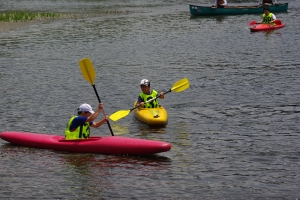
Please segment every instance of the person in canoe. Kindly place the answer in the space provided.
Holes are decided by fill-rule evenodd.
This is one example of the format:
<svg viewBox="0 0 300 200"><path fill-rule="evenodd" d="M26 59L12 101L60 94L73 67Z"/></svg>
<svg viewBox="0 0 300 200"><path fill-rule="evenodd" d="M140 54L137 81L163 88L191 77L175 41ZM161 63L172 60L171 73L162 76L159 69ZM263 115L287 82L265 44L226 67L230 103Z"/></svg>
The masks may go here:
<svg viewBox="0 0 300 200"><path fill-rule="evenodd" d="M264 10L264 14L262 16L263 18L261 22L258 22L258 24L271 24L275 25L274 20L276 20L276 16L272 13L270 11L269 7L265 7Z"/></svg>
<svg viewBox="0 0 300 200"><path fill-rule="evenodd" d="M78 112L78 116L73 116L69 121L65 130L65 139L80 139L89 138L90 134L90 127L98 128L108 120L107 116L103 119L99 121L95 122L93 121L96 119L100 112L103 108L104 107L102 103L99 103L97 110L94 112L89 104L83 103L85 104L81 104L77 110Z"/></svg>
<svg viewBox="0 0 300 200"><path fill-rule="evenodd" d="M149 100L158 96L159 95L160 100L161 99L164 99L164 92L161 92L158 94L158 92L154 90L151 91L150 88L150 84L149 80L145 79L142 79L140 83L140 85L142 92L139 94L138 99L136 106L138 107L145 108L155 108L159 107L159 104L157 99L154 100L145 104L145 102Z"/></svg>
<svg viewBox="0 0 300 200"><path fill-rule="evenodd" d="M214 5L211 7L216 8L225 8L226 4L227 6L227 1L225 0L215 0Z"/></svg>
<svg viewBox="0 0 300 200"><path fill-rule="evenodd" d="M272 1L274 0L261 0L260 3L262 5L270 5L277 4L277 1L276 0Z"/></svg>

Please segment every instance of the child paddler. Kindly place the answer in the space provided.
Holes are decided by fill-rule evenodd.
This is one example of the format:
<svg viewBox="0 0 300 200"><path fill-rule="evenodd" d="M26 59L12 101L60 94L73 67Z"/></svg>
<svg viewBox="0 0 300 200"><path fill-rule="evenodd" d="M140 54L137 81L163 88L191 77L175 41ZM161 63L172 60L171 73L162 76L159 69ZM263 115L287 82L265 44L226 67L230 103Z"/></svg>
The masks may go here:
<svg viewBox="0 0 300 200"><path fill-rule="evenodd" d="M89 138L90 134L90 127L97 128L104 124L108 119L107 115L104 119L96 122L93 121L96 119L100 112L103 108L104 107L102 103L99 104L97 110L94 112L89 104L83 103L85 104L81 104L77 110L79 115L71 117L69 121L65 130L65 139L80 139Z"/></svg>
<svg viewBox="0 0 300 200"><path fill-rule="evenodd" d="M150 90L150 84L149 80L145 79L143 79L142 81L141 79L140 86L142 91L139 95L137 103L136 107L137 106L143 108L155 108L159 107L159 104L157 99L154 100L150 102L146 103L147 101L156 97L157 97L158 93L156 90ZM160 92L159 97L160 99L164 99L164 92Z"/></svg>

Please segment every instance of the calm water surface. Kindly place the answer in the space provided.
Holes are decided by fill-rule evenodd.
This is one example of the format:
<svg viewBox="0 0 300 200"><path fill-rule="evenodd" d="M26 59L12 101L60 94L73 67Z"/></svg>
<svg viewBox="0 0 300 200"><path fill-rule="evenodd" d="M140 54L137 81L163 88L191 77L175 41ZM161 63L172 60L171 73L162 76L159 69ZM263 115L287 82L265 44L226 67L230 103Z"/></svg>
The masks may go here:
<svg viewBox="0 0 300 200"><path fill-rule="evenodd" d="M0 140L0 197L6 199L109 199L114 198L131 199L300 199L300 144L299 140L300 94L300 60L299 56L300 36L300 2L291 0L288 13L279 13L275 15L286 24L285 28L268 33L250 33L248 23L252 20L260 20L261 15L249 15L190 18L188 4L211 5L211 1L192 2L180 1L77 1L24 0L0 2L0 11L20 9L66 13L68 17L52 21L48 21L0 34L0 47L1 131L25 131L63 135L66 124L70 116L76 113L76 108L83 102L90 103L94 108L97 104L97 99L90 84L84 80L79 69L78 60L90 56L97 72L95 84L108 115L118 110L131 109L140 91L138 84L141 79L148 78L154 90L168 91L175 82L185 77L189 78L190 88L181 93L169 93L160 102L168 109L169 119L167 127L155 128L146 126L135 120L132 114L116 122L110 121L115 135L165 141L172 143L171 151L147 157L84 154L76 154L14 146ZM93 135L110 135L109 128L105 125L92 131ZM246 4L255 4L256 1L242 1ZM79 18L72 17L73 13L82 14Z"/></svg>

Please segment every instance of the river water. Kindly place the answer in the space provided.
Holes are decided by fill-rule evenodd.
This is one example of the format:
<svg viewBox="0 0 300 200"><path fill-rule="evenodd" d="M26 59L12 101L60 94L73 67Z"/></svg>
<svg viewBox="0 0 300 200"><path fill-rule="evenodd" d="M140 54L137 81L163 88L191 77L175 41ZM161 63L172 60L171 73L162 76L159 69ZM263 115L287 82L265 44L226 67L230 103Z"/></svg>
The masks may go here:
<svg viewBox="0 0 300 200"><path fill-rule="evenodd" d="M76 113L76 109L83 101L97 107L97 99L91 85L83 79L77 62L84 57L90 57L97 73L95 84L108 116L117 110L132 109L134 101L140 92L139 83L142 78L150 79L152 89L168 91L175 82L185 77L190 81L190 88L180 93L169 93L160 102L168 110L169 120L165 127L149 127L136 121L132 113L117 122L110 122L115 135L128 137L167 141L173 145L170 151L151 156L129 156L78 154L14 146L0 140L0 197L6 199L152 199L300 199L300 142L299 138L300 96L300 60L299 56L300 36L300 2L295 0L290 0L288 13L277 13L276 17L286 24L285 28L269 32L250 33L248 23L252 20L261 20L261 15L250 15L207 17L190 17L188 4L211 5L211 1L194 2L177 0L155 1L140 1L54 0L1 1L0 10L22 10L63 13L67 17L38 23L0 34L0 49L1 131L24 131L62 135L68 119ZM92 136L111 135L106 124L92 131ZM256 4L256 1L237 1L233 3Z"/></svg>

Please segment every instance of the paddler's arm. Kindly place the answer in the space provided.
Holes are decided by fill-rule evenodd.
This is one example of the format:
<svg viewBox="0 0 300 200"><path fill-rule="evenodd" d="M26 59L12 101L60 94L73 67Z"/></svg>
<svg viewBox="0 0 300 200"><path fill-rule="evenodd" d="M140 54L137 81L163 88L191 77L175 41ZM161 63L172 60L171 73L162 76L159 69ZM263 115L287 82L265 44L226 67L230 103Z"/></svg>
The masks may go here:
<svg viewBox="0 0 300 200"><path fill-rule="evenodd" d="M141 108L143 107L145 103L144 103L142 98L139 96L137 102L136 107Z"/></svg>
<svg viewBox="0 0 300 200"><path fill-rule="evenodd" d="M143 102L139 102L141 103L137 102L136 107L138 107L140 109L144 107L145 103Z"/></svg>
<svg viewBox="0 0 300 200"><path fill-rule="evenodd" d="M93 125L92 123L91 127L96 128L100 127L102 125L107 121L108 121L108 116L105 116L105 118L97 122L93 122Z"/></svg>
<svg viewBox="0 0 300 200"><path fill-rule="evenodd" d="M97 117L103 108L104 107L103 103L99 103L97 110L91 115L87 118L86 122L93 122Z"/></svg>
<svg viewBox="0 0 300 200"><path fill-rule="evenodd" d="M270 22L275 23L276 18L277 19L275 15L273 13L272 16L272 21Z"/></svg>
<svg viewBox="0 0 300 200"><path fill-rule="evenodd" d="M215 0L214 5L212 5L212 8L217 8L217 0Z"/></svg>

